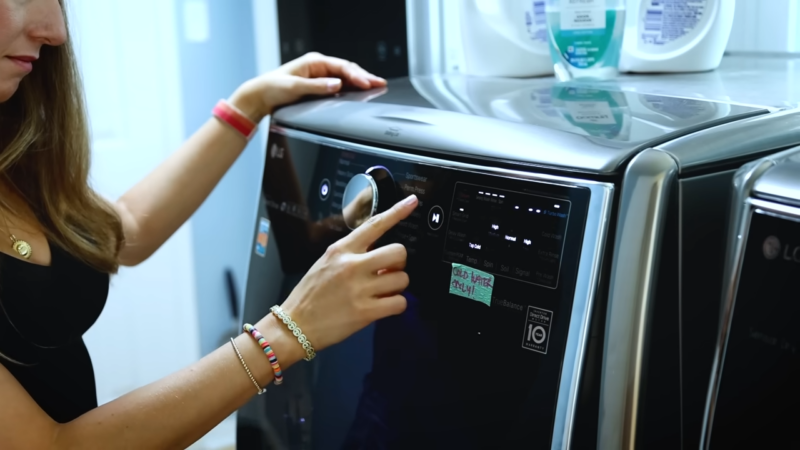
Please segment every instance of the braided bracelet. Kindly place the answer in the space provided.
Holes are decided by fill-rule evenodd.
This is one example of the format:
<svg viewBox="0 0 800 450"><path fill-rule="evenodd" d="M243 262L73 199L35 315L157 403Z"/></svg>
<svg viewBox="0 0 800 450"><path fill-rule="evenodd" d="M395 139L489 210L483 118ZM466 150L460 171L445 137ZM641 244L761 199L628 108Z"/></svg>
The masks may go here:
<svg viewBox="0 0 800 450"><path fill-rule="evenodd" d="M274 373L274 385L280 385L283 381L282 371L275 354L270 345L255 327L247 323L243 325L244 331L248 333L256 340L263 351L268 358Z"/></svg>
<svg viewBox="0 0 800 450"><path fill-rule="evenodd" d="M307 338L302 332L298 325L294 322L288 314L284 312L280 306L276 305L269 310L283 322L297 339L305 351L307 356L303 359L310 362L316 355L315 351L309 340Z"/></svg>

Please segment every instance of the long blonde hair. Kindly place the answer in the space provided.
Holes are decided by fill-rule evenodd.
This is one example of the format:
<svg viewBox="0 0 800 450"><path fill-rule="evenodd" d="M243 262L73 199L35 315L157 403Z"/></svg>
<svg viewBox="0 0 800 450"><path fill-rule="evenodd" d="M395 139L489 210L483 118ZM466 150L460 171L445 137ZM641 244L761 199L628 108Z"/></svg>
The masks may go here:
<svg viewBox="0 0 800 450"><path fill-rule="evenodd" d="M6 103L0 103L0 177L26 201L40 222L49 241L95 269L108 273L115 273L118 268L118 255L124 239L120 220L114 209L91 189L88 183L90 164L90 141L81 80L72 45L67 37L67 42L59 47L43 46L34 71L22 80L18 90ZM63 14L65 11L63 0L59 0Z"/></svg>

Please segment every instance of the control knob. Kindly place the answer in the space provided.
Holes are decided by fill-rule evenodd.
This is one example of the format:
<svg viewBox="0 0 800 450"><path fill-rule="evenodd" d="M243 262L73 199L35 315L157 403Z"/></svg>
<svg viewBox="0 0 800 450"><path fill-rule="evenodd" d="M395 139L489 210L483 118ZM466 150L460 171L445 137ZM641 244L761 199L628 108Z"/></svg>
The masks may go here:
<svg viewBox="0 0 800 450"><path fill-rule="evenodd" d="M342 207L344 222L352 231L375 215L383 212L392 207L397 200L397 194L394 180L389 170L382 166L375 166L360 174L353 176L346 186L343 196Z"/></svg>

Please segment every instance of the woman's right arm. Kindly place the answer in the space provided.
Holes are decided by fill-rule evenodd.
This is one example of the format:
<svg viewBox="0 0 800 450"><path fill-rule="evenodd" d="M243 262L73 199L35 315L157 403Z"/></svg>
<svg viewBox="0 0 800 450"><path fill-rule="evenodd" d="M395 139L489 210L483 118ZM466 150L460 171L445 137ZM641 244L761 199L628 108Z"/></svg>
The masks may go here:
<svg viewBox="0 0 800 450"><path fill-rule="evenodd" d="M57 424L39 407L10 373L0 365L0 441L2 449L17 450L108 449L112 448L151 449L183 449L201 437L257 393L230 344L218 349L198 362L163 379L141 388L91 411L67 424ZM276 321L264 319L256 326L271 342L282 363L288 366L298 361L303 355L298 354L299 345L291 340ZM264 385L272 381L272 371L267 360L253 339L243 334L235 338L244 359L256 379Z"/></svg>
<svg viewBox="0 0 800 450"><path fill-rule="evenodd" d="M255 395L256 390L231 346L227 344L185 369L97 408L66 424L57 424L39 407L10 373L0 365L0 441L4 450L128 449L184 449L201 437ZM282 306L302 328L317 351L339 342L378 319L400 313L405 309L405 300L400 293L408 286L408 276L404 273L406 254L404 247L395 244L368 251L369 247L388 230L411 213L417 204L415 197L410 197L384 213L377 216L329 248L325 255L312 267ZM270 343L284 369L299 361L306 354L282 322L269 315L255 325ZM235 340L249 369L262 386L272 381L272 370L267 359L257 344L249 335L241 334Z"/></svg>

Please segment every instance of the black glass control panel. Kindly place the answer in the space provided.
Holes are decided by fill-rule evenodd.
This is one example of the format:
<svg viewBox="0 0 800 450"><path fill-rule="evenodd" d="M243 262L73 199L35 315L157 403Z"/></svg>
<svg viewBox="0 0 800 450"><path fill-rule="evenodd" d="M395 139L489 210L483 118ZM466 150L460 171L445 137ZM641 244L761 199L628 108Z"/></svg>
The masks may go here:
<svg viewBox="0 0 800 450"><path fill-rule="evenodd" d="M562 253L570 209L570 200L561 199L505 190L499 188L456 182L449 217L444 256L446 261L469 264L496 275L532 283L551 288L557 288Z"/></svg>
<svg viewBox="0 0 800 450"><path fill-rule="evenodd" d="M396 448L549 448L590 193L588 189L420 163L330 146L272 133L268 143L262 199L279 256L280 269L284 275L284 298L328 246L349 232L354 210L363 215L370 207L350 207L358 199L375 203L377 213L410 193L419 196L418 210L392 230L377 245L398 241L407 248L410 285L404 295L409 303L404 314L384 319L340 344L321 352L313 362L289 368L284 385L271 389L265 413L276 442L293 449ZM470 283L481 295L452 288ZM373 174L374 183L360 174Z"/></svg>
<svg viewBox="0 0 800 450"><path fill-rule="evenodd" d="M755 448L800 448L800 437L796 430L800 400L800 301L800 222L755 213L750 227L722 371L710 442L712 449Z"/></svg>

